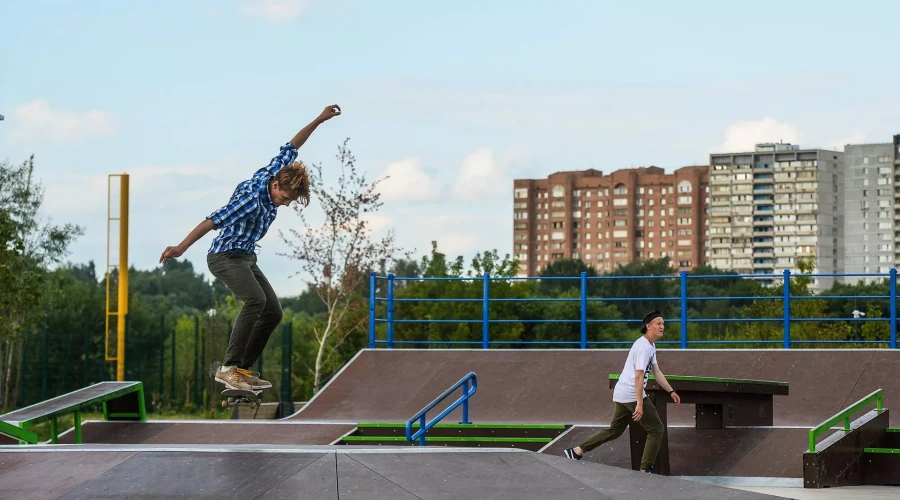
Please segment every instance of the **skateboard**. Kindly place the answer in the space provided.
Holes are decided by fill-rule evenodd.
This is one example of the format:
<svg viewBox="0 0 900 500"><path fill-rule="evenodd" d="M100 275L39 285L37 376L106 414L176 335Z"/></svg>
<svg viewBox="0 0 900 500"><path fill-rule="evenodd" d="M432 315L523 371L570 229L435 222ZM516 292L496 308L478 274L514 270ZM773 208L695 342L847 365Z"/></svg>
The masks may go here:
<svg viewBox="0 0 900 500"><path fill-rule="evenodd" d="M249 406L255 408L259 408L260 402L259 394L262 393L262 390L254 390L224 389L221 394L228 399L223 400L221 404L224 409L230 406Z"/></svg>

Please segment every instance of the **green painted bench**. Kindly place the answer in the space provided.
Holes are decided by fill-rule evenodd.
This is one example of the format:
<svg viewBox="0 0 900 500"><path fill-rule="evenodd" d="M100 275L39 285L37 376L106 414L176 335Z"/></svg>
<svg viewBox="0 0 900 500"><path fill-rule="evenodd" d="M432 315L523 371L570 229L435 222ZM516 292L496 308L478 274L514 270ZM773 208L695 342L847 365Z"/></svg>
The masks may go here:
<svg viewBox="0 0 900 500"><path fill-rule="evenodd" d="M146 413L143 386L141 382L101 382L0 416L0 433L24 443L37 444L37 435L25 429L36 424L49 421L50 425L51 443L58 443L57 418L70 414L74 416L75 443L82 443L81 422L81 413L84 409L102 403L103 420L133 420L146 421Z"/></svg>

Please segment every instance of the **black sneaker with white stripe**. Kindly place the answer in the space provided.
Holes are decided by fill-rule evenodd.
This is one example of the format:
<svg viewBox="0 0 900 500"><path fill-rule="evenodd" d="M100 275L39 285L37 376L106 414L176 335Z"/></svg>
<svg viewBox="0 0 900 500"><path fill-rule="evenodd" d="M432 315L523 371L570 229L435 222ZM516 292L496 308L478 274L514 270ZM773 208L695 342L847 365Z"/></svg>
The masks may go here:
<svg viewBox="0 0 900 500"><path fill-rule="evenodd" d="M577 460L581 460L582 456L575 453L573 448L569 448L564 451L565 456L570 459Z"/></svg>

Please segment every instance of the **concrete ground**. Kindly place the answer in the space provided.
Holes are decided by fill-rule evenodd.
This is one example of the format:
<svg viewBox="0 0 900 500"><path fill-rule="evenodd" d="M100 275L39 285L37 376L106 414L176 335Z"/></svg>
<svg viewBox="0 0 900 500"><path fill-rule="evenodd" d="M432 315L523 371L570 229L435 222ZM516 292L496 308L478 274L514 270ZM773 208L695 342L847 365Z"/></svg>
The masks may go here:
<svg viewBox="0 0 900 500"><path fill-rule="evenodd" d="M688 477L682 476L681 479L708 484L727 487L733 489L784 498L800 500L829 500L833 499L850 500L900 500L900 486L858 486L834 488L810 489L803 488L803 480L799 478L718 477Z"/></svg>

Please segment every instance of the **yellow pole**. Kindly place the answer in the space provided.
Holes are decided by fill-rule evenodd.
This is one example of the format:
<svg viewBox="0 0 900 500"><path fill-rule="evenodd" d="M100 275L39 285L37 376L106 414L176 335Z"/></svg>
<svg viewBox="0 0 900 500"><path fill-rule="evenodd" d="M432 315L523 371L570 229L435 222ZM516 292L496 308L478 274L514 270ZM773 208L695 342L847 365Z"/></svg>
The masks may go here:
<svg viewBox="0 0 900 500"><path fill-rule="evenodd" d="M124 381L125 373L125 321L128 310L128 268L129 188L129 175L124 173L121 177L120 206L119 262L118 268L119 272L118 294L117 337L117 381Z"/></svg>

